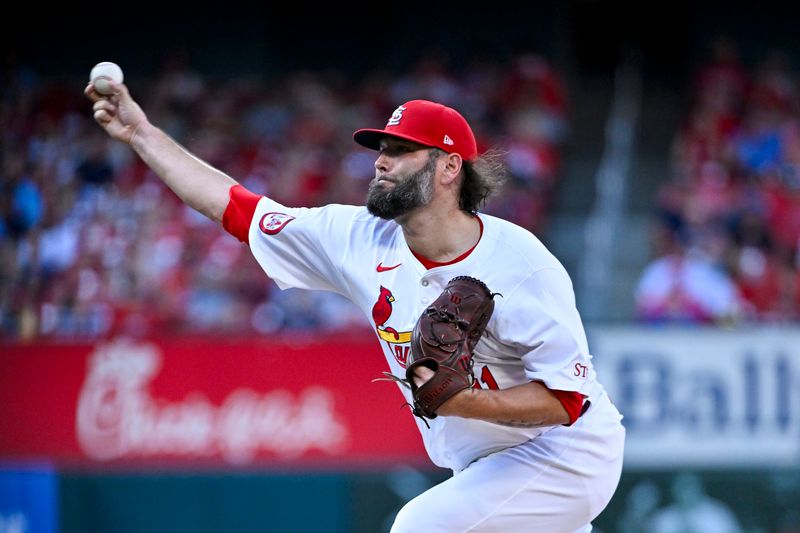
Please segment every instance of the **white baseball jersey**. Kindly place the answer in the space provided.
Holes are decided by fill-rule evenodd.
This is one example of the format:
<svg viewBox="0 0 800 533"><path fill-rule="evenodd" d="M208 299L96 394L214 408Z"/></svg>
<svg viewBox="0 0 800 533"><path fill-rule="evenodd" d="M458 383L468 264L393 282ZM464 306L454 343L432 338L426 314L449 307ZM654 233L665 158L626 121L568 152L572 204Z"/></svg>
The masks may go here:
<svg viewBox="0 0 800 533"><path fill-rule="evenodd" d="M591 402L605 393L596 378L569 276L561 264L534 235L515 224L480 213L483 232L479 242L466 259L427 270L410 250L398 223L374 217L363 207L333 205L317 208L290 208L264 197L258 203L250 225L248 240L253 253L264 270L281 288L321 289L337 292L355 303L372 323L393 375L404 376L412 329L424 309L436 299L450 279L463 274L480 279L497 295L494 313L474 351L476 378L482 387L502 389L536 380L553 390L578 391ZM458 472L477 459L532 439L554 428L514 428L461 417L438 416L427 426L416 418L428 455L435 464ZM610 423L619 424L619 415L613 408L602 411ZM408 402L413 402L408 388L400 387Z"/></svg>

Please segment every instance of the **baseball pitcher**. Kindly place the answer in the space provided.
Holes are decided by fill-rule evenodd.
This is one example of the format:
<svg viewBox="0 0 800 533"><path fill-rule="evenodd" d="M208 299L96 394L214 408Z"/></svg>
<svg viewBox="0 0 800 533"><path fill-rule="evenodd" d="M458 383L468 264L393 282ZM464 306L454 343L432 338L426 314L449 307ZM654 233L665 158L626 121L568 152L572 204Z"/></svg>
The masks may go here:
<svg viewBox="0 0 800 533"><path fill-rule="evenodd" d="M570 278L561 264L532 233L514 224L480 212L483 202L498 188L501 174L496 153L479 154L473 131L463 116L450 107L425 100L411 100L396 108L384 128L356 130L354 141L376 151L375 174L367 192L366 206L332 205L317 208L289 207L244 188L227 175L198 159L149 121L123 84L111 82L111 95L100 95L90 82L84 93L93 101L94 118L112 138L127 143L184 202L214 220L249 247L266 274L280 286L334 291L354 302L371 322L390 369L382 378L400 388L413 412L424 444L433 464L453 470L453 476L407 503L396 517L392 532L589 532L592 521L610 501L620 479L625 434L620 415L596 377Z"/></svg>

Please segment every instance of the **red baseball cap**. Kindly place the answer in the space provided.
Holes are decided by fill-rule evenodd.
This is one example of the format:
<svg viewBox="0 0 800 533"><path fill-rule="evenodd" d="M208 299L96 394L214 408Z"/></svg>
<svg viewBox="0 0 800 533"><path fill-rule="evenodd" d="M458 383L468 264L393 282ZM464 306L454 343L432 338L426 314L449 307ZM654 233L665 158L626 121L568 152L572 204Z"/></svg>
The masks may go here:
<svg viewBox="0 0 800 533"><path fill-rule="evenodd" d="M393 112L384 129L358 129L353 135L356 142L370 149L378 150L381 139L388 136L404 139L424 145L439 148L448 153L456 153L469 162L477 157L477 144L471 128L463 116L455 110L441 104L425 100L412 100L401 105Z"/></svg>

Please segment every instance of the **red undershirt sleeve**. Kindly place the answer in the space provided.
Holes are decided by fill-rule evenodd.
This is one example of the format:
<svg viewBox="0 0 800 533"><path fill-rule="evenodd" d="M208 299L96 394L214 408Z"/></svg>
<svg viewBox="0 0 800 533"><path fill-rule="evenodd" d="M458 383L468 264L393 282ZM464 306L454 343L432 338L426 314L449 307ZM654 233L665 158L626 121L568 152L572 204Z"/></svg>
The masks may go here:
<svg viewBox="0 0 800 533"><path fill-rule="evenodd" d="M251 192L241 185L238 184L231 187L229 191L229 195L230 199L222 218L222 223L225 230L242 242L249 244L249 231L254 214L258 203L262 197Z"/></svg>
<svg viewBox="0 0 800 533"><path fill-rule="evenodd" d="M581 393L574 391L567 391L550 389L550 390L562 404L568 413L570 420L567 425L571 425L576 421L583 411L585 397Z"/></svg>

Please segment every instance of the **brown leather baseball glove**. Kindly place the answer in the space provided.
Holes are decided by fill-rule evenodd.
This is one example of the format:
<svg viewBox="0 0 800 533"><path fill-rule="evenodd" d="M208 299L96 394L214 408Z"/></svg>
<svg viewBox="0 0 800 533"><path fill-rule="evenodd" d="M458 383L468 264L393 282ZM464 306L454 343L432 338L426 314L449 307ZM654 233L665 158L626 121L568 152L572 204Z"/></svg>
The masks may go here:
<svg viewBox="0 0 800 533"><path fill-rule="evenodd" d="M473 349L483 334L494 309L494 295L483 282L468 276L459 276L451 279L438 298L426 308L418 320L412 333L410 353L408 357L405 380L386 373L387 377L400 382L411 389L413 400L413 413L424 420L437 418L436 412L443 403L460 391L472 387L475 380L473 372ZM414 382L414 372L420 365L428 368L435 373L429 380L419 387Z"/></svg>

